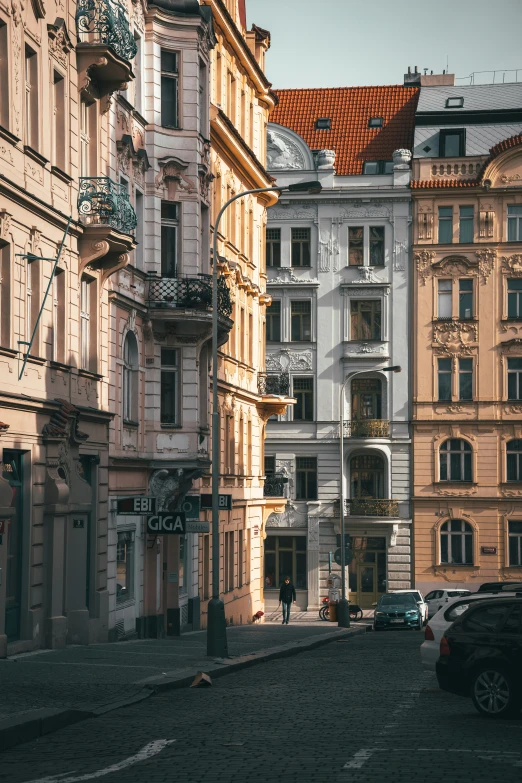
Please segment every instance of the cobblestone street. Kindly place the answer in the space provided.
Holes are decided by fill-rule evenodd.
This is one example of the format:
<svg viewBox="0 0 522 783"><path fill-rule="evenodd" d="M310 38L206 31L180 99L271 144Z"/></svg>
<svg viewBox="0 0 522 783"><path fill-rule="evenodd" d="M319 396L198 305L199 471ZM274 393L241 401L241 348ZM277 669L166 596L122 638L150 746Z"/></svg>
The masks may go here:
<svg viewBox="0 0 522 783"><path fill-rule="evenodd" d="M522 775L522 719L492 723L477 716L471 702L438 691L435 676L422 671L419 653L422 634L399 632L382 634L367 633L282 660L272 661L216 680L213 687L181 690L155 696L139 704L68 728L3 753L0 769L1 783L64 783L92 779L116 783L200 783L265 783L273 780L294 783L338 783L359 782L430 783L468 781L475 783L518 783Z"/></svg>

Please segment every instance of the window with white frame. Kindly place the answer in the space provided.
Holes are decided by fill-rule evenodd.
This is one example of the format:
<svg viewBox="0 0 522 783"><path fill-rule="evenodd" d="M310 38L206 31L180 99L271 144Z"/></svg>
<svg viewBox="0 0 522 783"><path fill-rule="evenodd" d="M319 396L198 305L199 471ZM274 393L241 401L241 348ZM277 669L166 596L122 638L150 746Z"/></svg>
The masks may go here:
<svg viewBox="0 0 522 783"><path fill-rule="evenodd" d="M177 276L177 253L178 231L179 222L178 215L178 204L170 201L161 201L161 273L162 277L172 278Z"/></svg>
<svg viewBox="0 0 522 783"><path fill-rule="evenodd" d="M52 334L51 357L52 361L60 362L64 362L65 332L65 280L66 274L64 270L57 269L53 279L52 288Z"/></svg>
<svg viewBox="0 0 522 783"><path fill-rule="evenodd" d="M291 341L311 341L312 337L311 328L311 300L293 300L291 303Z"/></svg>
<svg viewBox="0 0 522 783"><path fill-rule="evenodd" d="M507 481L518 482L522 482L522 439L515 439L508 442L506 446L507 458L507 471L506 475Z"/></svg>
<svg viewBox="0 0 522 783"><path fill-rule="evenodd" d="M9 130L9 98L10 94L9 85L10 74L9 71L8 50L9 30L7 24L0 18L0 125Z"/></svg>
<svg viewBox="0 0 522 783"><path fill-rule="evenodd" d="M350 226L348 230L348 260L349 266L361 266L365 265L376 266L385 266L385 226Z"/></svg>
<svg viewBox="0 0 522 783"><path fill-rule="evenodd" d="M464 564L473 564L473 530L470 524L461 519L453 519L446 522L441 526L440 533L440 557L441 563Z"/></svg>
<svg viewBox="0 0 522 783"><path fill-rule="evenodd" d="M271 305L267 308L266 315L266 342L281 342L281 300L272 300Z"/></svg>
<svg viewBox="0 0 522 783"><path fill-rule="evenodd" d="M266 228L266 267L275 267L279 268L281 265L281 228Z"/></svg>
<svg viewBox="0 0 522 783"><path fill-rule="evenodd" d="M171 425L179 424L180 383L179 372L179 349L161 348L161 379L160 402L160 419L162 424Z"/></svg>
<svg viewBox="0 0 522 783"><path fill-rule="evenodd" d="M93 283L85 277L82 277L80 287L80 365L81 369L90 370L90 347L91 325L91 292L90 287Z"/></svg>
<svg viewBox="0 0 522 783"><path fill-rule="evenodd" d="M25 52L25 143L34 150L38 150L39 145L38 141L39 133L38 100L38 64L37 53L26 44Z"/></svg>
<svg viewBox="0 0 522 783"><path fill-rule="evenodd" d="M508 524L509 556L509 566L514 567L522 567L522 520L509 520Z"/></svg>
<svg viewBox="0 0 522 783"><path fill-rule="evenodd" d="M461 481L468 482L472 481L472 450L470 444L462 439L449 439L442 444L440 448L440 481L449 481L456 482Z"/></svg>
<svg viewBox="0 0 522 783"><path fill-rule="evenodd" d="M452 280L444 280L438 279L438 299L437 316L439 320L451 319L452 315Z"/></svg>
<svg viewBox="0 0 522 783"><path fill-rule="evenodd" d="M314 421L314 404L313 377L308 377L293 377L292 382L292 395L297 401L293 408L293 420Z"/></svg>
<svg viewBox="0 0 522 783"><path fill-rule="evenodd" d="M515 279L507 279L507 316L509 319L522 320L522 278Z"/></svg>
<svg viewBox="0 0 522 783"><path fill-rule="evenodd" d="M508 205L508 217L507 221L508 225L508 241L522 241L522 204L520 205Z"/></svg>
<svg viewBox="0 0 522 783"><path fill-rule="evenodd" d="M178 53L166 50L161 50L161 123L163 127L178 129L179 125L178 94L178 82L179 78L178 65Z"/></svg>
<svg viewBox="0 0 522 783"><path fill-rule="evenodd" d="M350 303L350 340L382 340L381 300L364 300L352 299Z"/></svg>
<svg viewBox="0 0 522 783"><path fill-rule="evenodd" d="M514 400L518 401L522 400L522 357L518 357L514 358L508 358L507 363L507 374L508 396L508 400Z"/></svg>
<svg viewBox="0 0 522 783"><path fill-rule="evenodd" d="M291 263L292 267L311 267L311 232L310 228L291 228Z"/></svg>
<svg viewBox="0 0 522 783"><path fill-rule="evenodd" d="M64 76L56 70L53 70L53 161L55 166L64 172L66 167L66 151L68 147L66 140L66 110L65 106L66 96L66 84Z"/></svg>
<svg viewBox="0 0 522 783"><path fill-rule="evenodd" d="M137 381L138 375L138 346L136 337L133 332L128 332L124 341L123 354L123 381L122 385L123 401L123 420L127 423L133 423L137 422L138 416L138 399L137 401L138 387Z"/></svg>

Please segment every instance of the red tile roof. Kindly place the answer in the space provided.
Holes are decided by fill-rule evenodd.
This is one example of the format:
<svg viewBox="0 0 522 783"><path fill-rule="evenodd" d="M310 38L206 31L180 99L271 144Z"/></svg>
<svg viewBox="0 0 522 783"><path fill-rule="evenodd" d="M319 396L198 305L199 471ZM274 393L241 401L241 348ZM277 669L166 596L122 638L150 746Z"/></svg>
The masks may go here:
<svg viewBox="0 0 522 783"><path fill-rule="evenodd" d="M392 160L393 151L400 148L412 149L413 145L415 113L420 88L391 85L393 86L274 90L280 102L270 115L270 121L289 128L301 136L312 150L333 149L336 153L335 169L338 175L353 175L362 174L364 160ZM331 130L315 130L315 121L319 118L330 118ZM368 122L371 117L383 117L383 128L368 128Z"/></svg>

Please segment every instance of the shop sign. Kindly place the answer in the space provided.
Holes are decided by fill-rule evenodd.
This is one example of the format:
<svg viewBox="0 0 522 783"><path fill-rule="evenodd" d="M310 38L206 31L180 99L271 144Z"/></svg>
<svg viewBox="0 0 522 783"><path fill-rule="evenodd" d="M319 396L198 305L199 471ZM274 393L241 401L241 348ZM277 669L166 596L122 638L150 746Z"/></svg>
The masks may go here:
<svg viewBox="0 0 522 783"><path fill-rule="evenodd" d="M187 520L199 520L200 512L200 495L187 495L184 499L180 506L180 510L184 512Z"/></svg>
<svg viewBox="0 0 522 783"><path fill-rule="evenodd" d="M232 510L232 494L219 494L218 504L219 510ZM201 510L212 510L212 494L201 494Z"/></svg>
<svg viewBox="0 0 522 783"><path fill-rule="evenodd" d="M185 534L186 530L186 521L184 512L174 512L170 513L161 513L147 518L147 533L156 535L173 534Z"/></svg>
<svg viewBox="0 0 522 783"><path fill-rule="evenodd" d="M187 519L186 526L186 533L210 533L210 522L205 522L195 521Z"/></svg>
<svg viewBox="0 0 522 783"><path fill-rule="evenodd" d="M491 546L482 546L481 549L481 554L490 555L496 555L497 553L497 547Z"/></svg>
<svg viewBox="0 0 522 783"><path fill-rule="evenodd" d="M117 499L117 514L123 514L136 515L143 514L154 514L156 511L156 497L136 496L130 497Z"/></svg>

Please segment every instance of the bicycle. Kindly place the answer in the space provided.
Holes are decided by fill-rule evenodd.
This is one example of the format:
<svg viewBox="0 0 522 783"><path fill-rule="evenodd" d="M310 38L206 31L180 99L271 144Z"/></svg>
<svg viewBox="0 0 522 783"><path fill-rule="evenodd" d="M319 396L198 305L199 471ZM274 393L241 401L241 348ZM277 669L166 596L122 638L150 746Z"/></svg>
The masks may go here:
<svg viewBox="0 0 522 783"><path fill-rule="evenodd" d="M355 604L350 604L349 607L350 620L354 622L360 621L363 617L363 612L359 605ZM319 616L321 620L325 621L329 621L329 598L322 598L322 604L323 604L319 610Z"/></svg>

